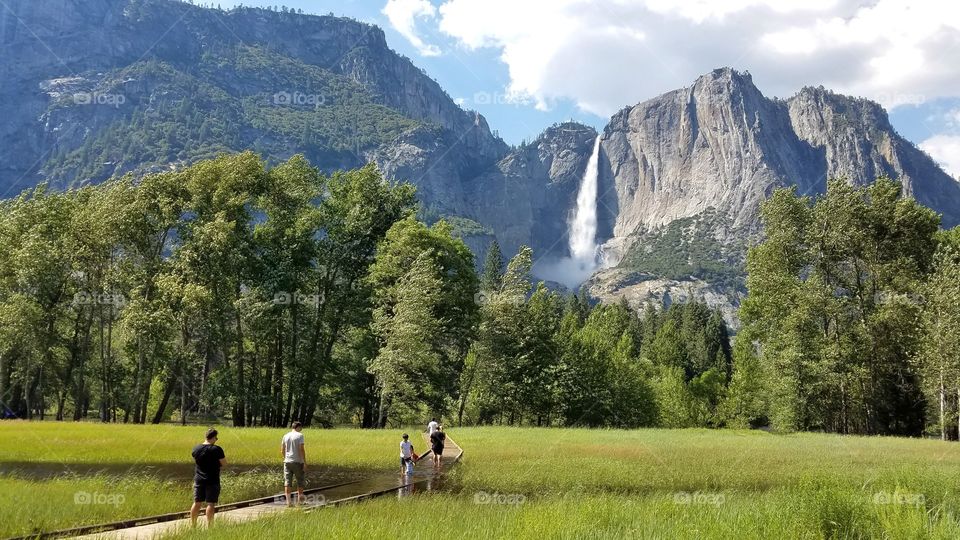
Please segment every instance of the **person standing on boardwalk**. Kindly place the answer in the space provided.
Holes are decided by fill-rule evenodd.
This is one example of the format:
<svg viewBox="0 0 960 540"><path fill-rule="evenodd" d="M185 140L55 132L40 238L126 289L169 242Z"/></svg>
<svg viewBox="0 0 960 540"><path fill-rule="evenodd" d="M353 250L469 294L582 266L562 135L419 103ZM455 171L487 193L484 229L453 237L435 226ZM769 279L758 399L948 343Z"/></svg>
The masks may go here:
<svg viewBox="0 0 960 540"><path fill-rule="evenodd" d="M438 425L436 430L430 435L430 439L433 455L434 467L441 467L442 457L446 436L441 425Z"/></svg>
<svg viewBox="0 0 960 540"><path fill-rule="evenodd" d="M437 431L439 424L436 418L432 418L430 422L428 423L427 428L427 436L432 438L433 433Z"/></svg>
<svg viewBox="0 0 960 540"><path fill-rule="evenodd" d="M205 442L195 446L192 451L192 456L195 462L194 493L194 502L191 508L190 513L192 526L196 527L200 509L203 503L207 504L205 513L208 527L212 527L215 513L215 506L218 501L221 489L220 480L220 468L226 464L225 455L223 449L215 443L218 441L218 431L214 429L209 429L206 434Z"/></svg>
<svg viewBox="0 0 960 540"><path fill-rule="evenodd" d="M402 440L400 444L400 460L401 474L407 474L407 467L408 463L412 463L414 460L414 448L412 444L409 440L409 435L405 432L402 436Z"/></svg>
<svg viewBox="0 0 960 540"><path fill-rule="evenodd" d="M304 500L305 474L306 470L305 447L305 439L302 433L302 422L296 421L291 424L291 431L283 436L281 444L281 454L284 460L284 484L287 507L292 506L291 495L291 489L294 476L297 478L298 504L303 504Z"/></svg>

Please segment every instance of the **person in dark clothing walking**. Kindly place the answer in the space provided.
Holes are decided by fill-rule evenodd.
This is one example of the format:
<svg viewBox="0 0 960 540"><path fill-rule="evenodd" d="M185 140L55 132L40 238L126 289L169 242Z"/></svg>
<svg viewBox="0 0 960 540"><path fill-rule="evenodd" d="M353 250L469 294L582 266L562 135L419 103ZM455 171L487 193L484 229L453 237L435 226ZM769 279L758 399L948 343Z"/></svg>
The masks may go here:
<svg viewBox="0 0 960 540"><path fill-rule="evenodd" d="M446 436L443 430L443 426L441 424L430 436L430 440L432 448L434 464L436 468L441 466L442 458Z"/></svg>
<svg viewBox="0 0 960 540"><path fill-rule="evenodd" d="M206 434L205 442L195 446L192 451L192 456L195 462L194 491L194 502L191 508L190 513L192 526L196 527L198 516L203 503L207 504L205 513L208 527L213 525L215 506L218 501L221 489L220 480L220 470L226 463L225 455L223 449L217 445L218 433L217 429L209 429Z"/></svg>

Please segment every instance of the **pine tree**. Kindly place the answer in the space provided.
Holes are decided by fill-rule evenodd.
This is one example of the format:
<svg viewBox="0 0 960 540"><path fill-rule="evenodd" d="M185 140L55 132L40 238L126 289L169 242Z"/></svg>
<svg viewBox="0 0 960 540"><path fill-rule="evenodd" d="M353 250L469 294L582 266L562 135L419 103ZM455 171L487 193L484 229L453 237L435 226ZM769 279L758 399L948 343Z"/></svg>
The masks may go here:
<svg viewBox="0 0 960 540"><path fill-rule="evenodd" d="M499 291L502 284L503 272L503 256L499 244L494 237L490 244L486 255L483 272L481 279L481 294L490 294L496 291Z"/></svg>

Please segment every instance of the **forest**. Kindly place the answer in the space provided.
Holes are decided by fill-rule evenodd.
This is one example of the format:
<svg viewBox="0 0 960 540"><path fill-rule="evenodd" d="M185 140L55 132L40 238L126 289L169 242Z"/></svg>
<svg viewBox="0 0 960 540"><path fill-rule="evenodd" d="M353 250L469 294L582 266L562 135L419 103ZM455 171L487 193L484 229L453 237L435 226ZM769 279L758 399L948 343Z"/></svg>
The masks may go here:
<svg viewBox="0 0 960 540"><path fill-rule="evenodd" d="M412 184L386 182L373 165L325 176L299 155L272 168L251 152L222 156L184 168L61 191L42 186L0 203L0 396L3 417L136 423L216 421L241 426L282 426L296 418L309 425L399 426L433 415L455 425L634 427L759 427L851 433L956 436L960 395L960 313L960 232L940 230L938 215L901 195L898 183L883 178L865 188L833 180L825 194L812 199L781 188L761 208L766 237L749 251L742 328L730 329L719 312L697 302L663 306L597 302L534 281L530 271L537 256L527 247L507 261L494 241L481 264L458 235L457 218L423 221Z"/></svg>

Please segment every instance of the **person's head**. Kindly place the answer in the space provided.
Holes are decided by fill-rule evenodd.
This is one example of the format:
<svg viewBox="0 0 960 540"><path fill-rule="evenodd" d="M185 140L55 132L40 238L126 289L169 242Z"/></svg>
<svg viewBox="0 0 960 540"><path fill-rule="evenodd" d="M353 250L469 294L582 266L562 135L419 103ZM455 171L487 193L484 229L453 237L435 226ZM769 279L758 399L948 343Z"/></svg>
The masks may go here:
<svg viewBox="0 0 960 540"><path fill-rule="evenodd" d="M405 433L402 435L402 439L405 441L407 441L409 437L407 433Z"/></svg>
<svg viewBox="0 0 960 540"><path fill-rule="evenodd" d="M431 421L433 422L437 422L437 420L434 416Z"/></svg>
<svg viewBox="0 0 960 540"><path fill-rule="evenodd" d="M298 432L302 431L302 423L299 421L293 421L291 425L292 429Z"/></svg>
<svg viewBox="0 0 960 540"><path fill-rule="evenodd" d="M207 442L211 443L215 443L217 441L218 437L218 431L215 429L210 428L206 433L205 437Z"/></svg>

